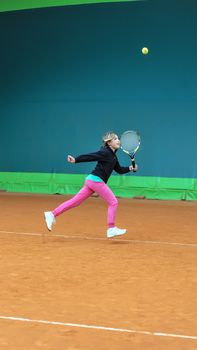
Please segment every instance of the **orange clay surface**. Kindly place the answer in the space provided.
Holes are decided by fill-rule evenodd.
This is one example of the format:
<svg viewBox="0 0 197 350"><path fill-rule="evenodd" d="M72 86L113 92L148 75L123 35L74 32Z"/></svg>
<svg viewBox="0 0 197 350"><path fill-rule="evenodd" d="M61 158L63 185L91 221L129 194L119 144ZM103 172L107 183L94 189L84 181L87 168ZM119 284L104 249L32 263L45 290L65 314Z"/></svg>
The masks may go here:
<svg viewBox="0 0 197 350"><path fill-rule="evenodd" d="M107 206L100 198L92 197L77 208L71 210L59 216L51 234L46 230L42 211L53 209L70 196L17 194L0 192L0 231L1 257L0 272L0 349L27 350L41 349L52 350L188 350L197 349L197 202L158 201L148 200L120 199L117 214L117 226L128 229L128 233L118 239L106 240L106 222ZM107 328L97 328L82 328L82 324ZM38 320L47 321L52 323L37 323ZM11 320L7 317L16 317L16 320ZM51 324L58 321L63 324Z"/></svg>

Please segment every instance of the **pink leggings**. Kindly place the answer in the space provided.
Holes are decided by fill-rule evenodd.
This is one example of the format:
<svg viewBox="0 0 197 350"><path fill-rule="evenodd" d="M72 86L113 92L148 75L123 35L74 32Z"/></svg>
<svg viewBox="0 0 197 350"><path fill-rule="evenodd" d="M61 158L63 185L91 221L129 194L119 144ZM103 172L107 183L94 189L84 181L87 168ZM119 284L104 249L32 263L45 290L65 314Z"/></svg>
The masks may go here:
<svg viewBox="0 0 197 350"><path fill-rule="evenodd" d="M79 205L86 199L92 195L95 192L108 203L108 227L114 227L115 225L115 215L118 204L118 202L112 191L110 189L104 182L95 182L90 180L86 180L84 185L82 189L72 198L70 200L66 201L61 204L56 208L53 211L54 216L56 217L65 211L66 211Z"/></svg>

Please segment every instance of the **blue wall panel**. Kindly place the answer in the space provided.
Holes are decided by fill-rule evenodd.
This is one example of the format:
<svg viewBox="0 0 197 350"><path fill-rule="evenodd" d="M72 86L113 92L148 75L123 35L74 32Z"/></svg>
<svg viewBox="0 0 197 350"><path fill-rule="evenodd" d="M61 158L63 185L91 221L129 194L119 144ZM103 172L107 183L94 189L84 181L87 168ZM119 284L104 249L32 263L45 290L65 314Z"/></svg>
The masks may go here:
<svg viewBox="0 0 197 350"><path fill-rule="evenodd" d="M142 146L137 157L140 168L138 176L197 177L197 159L196 155L197 143L196 133L197 127L197 87L196 83L197 71L197 48L196 44L197 30L196 22L197 8L196 1L157 1L90 5L31 10L0 14L1 51L0 60L0 171L14 171L86 173L92 168L93 164L79 164L75 166L65 163L66 153L76 155L93 151L99 149L102 133L111 128L118 133L128 129L138 129L142 137ZM148 46L151 52L146 56L141 54L142 46ZM128 164L128 158L119 151L120 160L124 164Z"/></svg>

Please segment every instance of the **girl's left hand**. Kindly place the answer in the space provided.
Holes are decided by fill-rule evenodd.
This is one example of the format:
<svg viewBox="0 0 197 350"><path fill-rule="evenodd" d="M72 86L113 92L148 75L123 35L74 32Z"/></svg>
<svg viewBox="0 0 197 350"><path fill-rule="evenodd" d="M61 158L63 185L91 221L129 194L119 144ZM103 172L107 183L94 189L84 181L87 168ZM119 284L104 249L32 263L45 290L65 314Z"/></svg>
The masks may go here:
<svg viewBox="0 0 197 350"><path fill-rule="evenodd" d="M68 154L67 161L71 163L75 163L75 158L73 156L69 155Z"/></svg>

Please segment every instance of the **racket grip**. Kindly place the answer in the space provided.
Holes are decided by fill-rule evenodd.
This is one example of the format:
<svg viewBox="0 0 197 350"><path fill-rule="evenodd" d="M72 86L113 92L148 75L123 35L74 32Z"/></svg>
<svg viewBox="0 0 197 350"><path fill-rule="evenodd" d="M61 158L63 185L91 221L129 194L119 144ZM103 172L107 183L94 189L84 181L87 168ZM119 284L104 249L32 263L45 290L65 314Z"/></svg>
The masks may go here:
<svg viewBox="0 0 197 350"><path fill-rule="evenodd" d="M133 168L135 168L135 162L134 158L131 158L131 160ZM136 170L133 170L133 172L136 172Z"/></svg>

